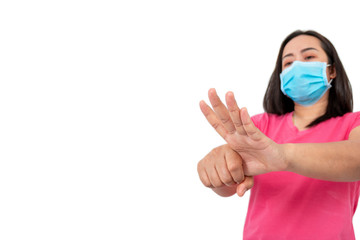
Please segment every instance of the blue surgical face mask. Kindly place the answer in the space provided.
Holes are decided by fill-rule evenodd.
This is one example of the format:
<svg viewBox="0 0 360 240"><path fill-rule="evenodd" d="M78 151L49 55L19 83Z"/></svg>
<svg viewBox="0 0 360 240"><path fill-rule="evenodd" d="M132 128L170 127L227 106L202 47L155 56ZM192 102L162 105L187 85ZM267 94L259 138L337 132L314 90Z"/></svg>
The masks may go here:
<svg viewBox="0 0 360 240"><path fill-rule="evenodd" d="M325 93L331 86L327 79L326 68L331 65L324 62L308 62L294 61L291 66L285 69L280 75L281 85L281 89L283 93L289 97L295 102L301 105L306 106L310 106L316 103Z"/></svg>

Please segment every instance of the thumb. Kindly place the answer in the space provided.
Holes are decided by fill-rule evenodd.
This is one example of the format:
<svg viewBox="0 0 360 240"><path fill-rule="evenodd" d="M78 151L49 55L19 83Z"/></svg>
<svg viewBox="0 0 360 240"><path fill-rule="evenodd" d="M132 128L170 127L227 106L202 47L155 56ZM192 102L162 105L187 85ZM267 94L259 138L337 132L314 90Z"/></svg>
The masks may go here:
<svg viewBox="0 0 360 240"><path fill-rule="evenodd" d="M245 177L244 181L240 183L237 187L237 189L236 191L238 196L240 197L244 196L245 192L253 187L254 183L254 178L249 176L245 176Z"/></svg>

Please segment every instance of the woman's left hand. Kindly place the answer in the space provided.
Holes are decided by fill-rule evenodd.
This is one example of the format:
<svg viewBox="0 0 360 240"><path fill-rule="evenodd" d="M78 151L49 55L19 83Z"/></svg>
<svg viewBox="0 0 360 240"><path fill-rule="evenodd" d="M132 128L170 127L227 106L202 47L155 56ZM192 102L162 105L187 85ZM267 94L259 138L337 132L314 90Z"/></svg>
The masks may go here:
<svg viewBox="0 0 360 240"><path fill-rule="evenodd" d="M239 153L243 159L244 169L245 176L252 176L273 171L282 171L286 170L287 166L282 145L276 143L262 133L254 124L245 108L240 109L235 100L234 95L231 91L226 94L226 101L227 107L222 103L215 90L216 89L209 89L209 99L213 108L212 110L204 101L199 102L201 110L208 121L214 128L224 139L232 149Z"/></svg>

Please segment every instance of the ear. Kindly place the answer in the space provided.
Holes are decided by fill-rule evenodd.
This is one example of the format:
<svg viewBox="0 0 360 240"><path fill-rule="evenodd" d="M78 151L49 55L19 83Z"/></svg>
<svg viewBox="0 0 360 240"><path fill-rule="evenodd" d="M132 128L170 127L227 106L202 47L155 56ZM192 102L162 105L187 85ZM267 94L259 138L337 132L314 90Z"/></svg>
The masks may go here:
<svg viewBox="0 0 360 240"><path fill-rule="evenodd" d="M330 79L334 79L336 76L336 69L334 64L330 66L330 74L329 75Z"/></svg>

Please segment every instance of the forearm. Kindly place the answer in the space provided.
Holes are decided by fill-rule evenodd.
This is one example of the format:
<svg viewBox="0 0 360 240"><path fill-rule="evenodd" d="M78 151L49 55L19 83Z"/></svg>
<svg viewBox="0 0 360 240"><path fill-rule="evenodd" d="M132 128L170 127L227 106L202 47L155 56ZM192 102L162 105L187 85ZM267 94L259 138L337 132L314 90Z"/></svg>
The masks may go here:
<svg viewBox="0 0 360 240"><path fill-rule="evenodd" d="M359 181L360 179L360 141L352 141L348 140L344 141L327 143L310 143L288 144L283 144L282 147L284 148L285 160L287 163L287 171L293 172L305 176L318 179L332 181L344 182Z"/></svg>

